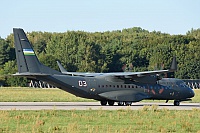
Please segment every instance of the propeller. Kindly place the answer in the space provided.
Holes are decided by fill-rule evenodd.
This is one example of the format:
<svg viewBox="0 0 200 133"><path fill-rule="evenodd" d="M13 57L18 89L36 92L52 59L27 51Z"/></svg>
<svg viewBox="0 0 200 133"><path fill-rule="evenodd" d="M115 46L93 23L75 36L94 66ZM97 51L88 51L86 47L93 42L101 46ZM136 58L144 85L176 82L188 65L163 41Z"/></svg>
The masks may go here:
<svg viewBox="0 0 200 133"><path fill-rule="evenodd" d="M160 63L158 66L157 62L154 66L154 70L163 70L165 65L163 64L165 63ZM161 80L164 76L165 78L166 73L162 74L157 74L155 75L157 80Z"/></svg>

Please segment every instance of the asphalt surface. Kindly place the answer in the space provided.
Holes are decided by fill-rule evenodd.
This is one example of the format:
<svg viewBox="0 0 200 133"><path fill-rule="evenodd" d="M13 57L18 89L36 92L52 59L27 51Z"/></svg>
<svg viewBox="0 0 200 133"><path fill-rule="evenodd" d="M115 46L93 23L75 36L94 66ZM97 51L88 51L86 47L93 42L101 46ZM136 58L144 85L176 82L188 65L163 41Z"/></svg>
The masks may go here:
<svg viewBox="0 0 200 133"><path fill-rule="evenodd" d="M180 103L180 106L174 106L173 103L164 103L150 102L152 103L140 102L134 103L130 106L118 106L116 102L114 106L101 106L99 102L0 102L0 110L118 110L123 109L136 110L144 108L144 106L157 106L159 110L160 109L164 109L163 108L171 110L191 110L195 108L198 109L200 109L200 103Z"/></svg>

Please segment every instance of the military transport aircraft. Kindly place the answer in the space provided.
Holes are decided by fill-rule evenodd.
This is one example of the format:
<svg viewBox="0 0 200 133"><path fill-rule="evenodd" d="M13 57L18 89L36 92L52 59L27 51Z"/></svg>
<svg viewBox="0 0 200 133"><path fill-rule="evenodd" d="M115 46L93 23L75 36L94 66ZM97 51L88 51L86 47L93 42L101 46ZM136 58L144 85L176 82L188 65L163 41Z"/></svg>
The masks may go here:
<svg viewBox="0 0 200 133"><path fill-rule="evenodd" d="M23 29L17 28L13 28L14 35L15 49L17 61L18 69L18 73L14 74L16 76L20 76L43 81L55 86L63 90L82 98L94 99L100 101L101 105L108 105L112 106L116 101L120 105L130 105L134 102L140 101L144 99L165 100L168 102L168 100L174 100L174 105L178 106L182 100L183 101L191 100L190 98L194 97L194 93L192 89L186 86L182 80L173 78L161 78L159 75L164 73L176 71L177 67L176 58L173 58L172 64L170 69L166 70L147 71L141 72L126 72L104 73L89 73L69 72L65 72L64 68L61 72L54 70L40 63Z"/></svg>

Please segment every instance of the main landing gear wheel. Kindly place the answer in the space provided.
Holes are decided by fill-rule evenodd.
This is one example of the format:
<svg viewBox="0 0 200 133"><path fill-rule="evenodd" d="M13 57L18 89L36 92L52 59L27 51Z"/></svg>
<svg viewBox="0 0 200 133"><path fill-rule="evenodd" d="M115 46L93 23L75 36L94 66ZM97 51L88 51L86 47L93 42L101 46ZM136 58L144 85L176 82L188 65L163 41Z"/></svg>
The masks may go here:
<svg viewBox="0 0 200 133"><path fill-rule="evenodd" d="M124 102L118 102L118 106L123 106L124 104Z"/></svg>
<svg viewBox="0 0 200 133"><path fill-rule="evenodd" d="M101 105L103 106L107 105L107 101L100 101Z"/></svg>
<svg viewBox="0 0 200 133"><path fill-rule="evenodd" d="M111 106L113 106L115 102L113 101L108 101L108 104Z"/></svg>
<svg viewBox="0 0 200 133"><path fill-rule="evenodd" d="M127 106L131 106L132 102L125 102L126 107Z"/></svg>
<svg viewBox="0 0 200 133"><path fill-rule="evenodd" d="M180 101L176 100L174 102L174 106L179 106L180 105Z"/></svg>

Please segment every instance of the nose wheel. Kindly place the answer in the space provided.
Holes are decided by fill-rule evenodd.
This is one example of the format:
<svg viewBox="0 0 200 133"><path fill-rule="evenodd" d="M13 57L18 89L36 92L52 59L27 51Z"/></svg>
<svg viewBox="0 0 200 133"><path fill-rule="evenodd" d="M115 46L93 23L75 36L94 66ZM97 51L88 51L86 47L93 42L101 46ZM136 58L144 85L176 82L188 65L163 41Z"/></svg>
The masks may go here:
<svg viewBox="0 0 200 133"><path fill-rule="evenodd" d="M179 106L180 105L180 101L176 100L174 102L174 106Z"/></svg>

